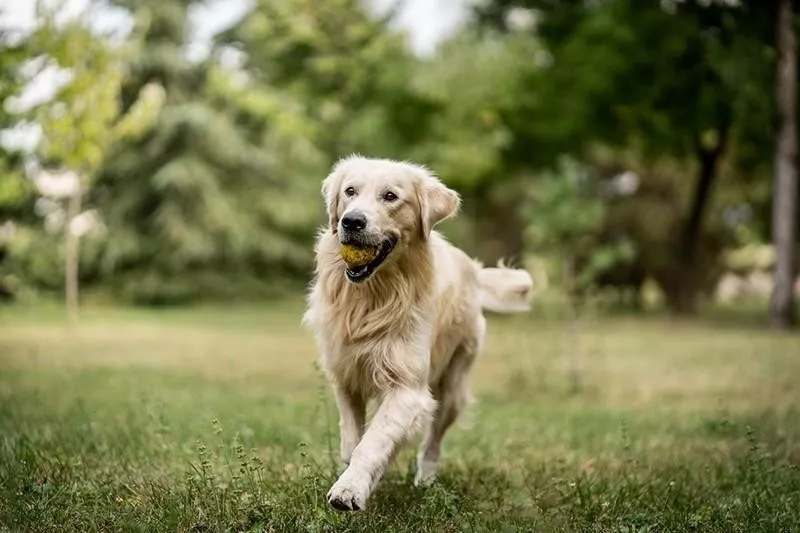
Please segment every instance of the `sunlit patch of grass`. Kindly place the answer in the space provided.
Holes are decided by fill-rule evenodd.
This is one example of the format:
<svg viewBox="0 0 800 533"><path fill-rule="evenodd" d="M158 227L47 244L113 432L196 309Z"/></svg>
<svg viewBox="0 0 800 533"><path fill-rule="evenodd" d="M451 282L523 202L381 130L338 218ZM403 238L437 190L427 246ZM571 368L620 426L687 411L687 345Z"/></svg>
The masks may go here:
<svg viewBox="0 0 800 533"><path fill-rule="evenodd" d="M492 317L486 349L474 372L477 403L466 422L448 433L441 480L429 490L413 488L413 448L401 453L364 513L342 514L329 508L323 497L338 473L336 412L325 382L316 368L311 336L299 328L301 303L290 302L273 309L213 309L160 311L87 309L81 327L70 332L52 315L37 321L34 311L0 313L0 525L13 531L713 531L792 531L800 528L800 390L800 336L652 319L592 319L581 326L582 390L573 393L565 376L563 327L557 322L526 317Z"/></svg>

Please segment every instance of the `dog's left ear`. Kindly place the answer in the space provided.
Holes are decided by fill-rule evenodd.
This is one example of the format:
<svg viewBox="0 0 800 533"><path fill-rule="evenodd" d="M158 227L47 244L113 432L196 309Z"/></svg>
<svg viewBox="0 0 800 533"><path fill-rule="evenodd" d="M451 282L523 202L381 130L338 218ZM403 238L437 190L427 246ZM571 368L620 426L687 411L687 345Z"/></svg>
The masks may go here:
<svg viewBox="0 0 800 533"><path fill-rule="evenodd" d="M421 235L424 241L429 237L432 230L437 224L457 214L461 201L459 194L447 187L436 178L429 175L421 183L417 192L420 209L420 225Z"/></svg>
<svg viewBox="0 0 800 533"><path fill-rule="evenodd" d="M340 173L334 170L323 180L321 192L325 202L331 230L336 233L339 220L338 210L339 198L339 190L341 186L341 182L342 178Z"/></svg>

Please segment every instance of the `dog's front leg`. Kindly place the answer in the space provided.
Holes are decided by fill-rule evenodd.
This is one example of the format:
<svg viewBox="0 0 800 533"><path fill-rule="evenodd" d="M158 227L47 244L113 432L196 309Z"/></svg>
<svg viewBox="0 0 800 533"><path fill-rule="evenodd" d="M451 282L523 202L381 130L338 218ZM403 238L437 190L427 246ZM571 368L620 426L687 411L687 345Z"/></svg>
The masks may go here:
<svg viewBox="0 0 800 533"><path fill-rule="evenodd" d="M363 397L359 394L353 393L338 385L335 385L335 392L339 415L340 443L340 456L345 466L349 465L352 454L361 439L364 429L366 405Z"/></svg>
<svg viewBox="0 0 800 533"><path fill-rule="evenodd" d="M387 393L363 437L354 450L348 467L329 491L327 497L330 504L340 510L363 510L370 494L381 478L391 458L398 446L410 437L428 422L435 408L435 403L428 389L397 388Z"/></svg>

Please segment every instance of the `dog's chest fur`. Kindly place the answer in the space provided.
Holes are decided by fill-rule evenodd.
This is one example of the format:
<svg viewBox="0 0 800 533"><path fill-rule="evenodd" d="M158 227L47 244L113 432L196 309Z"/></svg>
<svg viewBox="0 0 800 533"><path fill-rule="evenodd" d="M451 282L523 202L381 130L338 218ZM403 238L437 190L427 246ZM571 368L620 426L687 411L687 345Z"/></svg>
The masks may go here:
<svg viewBox="0 0 800 533"><path fill-rule="evenodd" d="M420 379L427 380L432 334L432 316L434 312L434 274L430 256L423 244L414 252L414 263L387 265L370 280L362 284L348 283L343 274L344 265L338 255L338 244L334 236L323 234L317 244L318 265L316 278L309 298L310 304L304 320L314 324L323 366L332 379L351 390L369 396L375 396L392 385L419 386Z"/></svg>

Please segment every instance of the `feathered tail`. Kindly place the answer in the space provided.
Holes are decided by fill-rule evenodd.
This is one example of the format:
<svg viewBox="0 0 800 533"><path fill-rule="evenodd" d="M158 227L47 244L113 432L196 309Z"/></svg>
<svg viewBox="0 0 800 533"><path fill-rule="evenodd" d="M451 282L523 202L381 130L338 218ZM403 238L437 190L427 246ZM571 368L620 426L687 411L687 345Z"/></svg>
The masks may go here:
<svg viewBox="0 0 800 533"><path fill-rule="evenodd" d="M506 313L524 312L529 310L533 293L533 281L529 273L522 269L510 268L499 262L497 267L487 268L478 263L478 277L480 285L480 292L481 304L484 309L495 312Z"/></svg>

